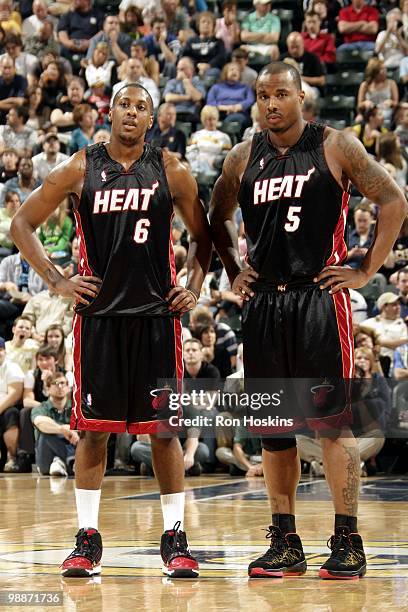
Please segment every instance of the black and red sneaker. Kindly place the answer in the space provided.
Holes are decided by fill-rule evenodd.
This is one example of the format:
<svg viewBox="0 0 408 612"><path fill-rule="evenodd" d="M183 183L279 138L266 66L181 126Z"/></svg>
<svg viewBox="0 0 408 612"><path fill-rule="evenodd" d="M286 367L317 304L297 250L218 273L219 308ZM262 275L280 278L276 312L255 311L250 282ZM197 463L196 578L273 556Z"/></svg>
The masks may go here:
<svg viewBox="0 0 408 612"><path fill-rule="evenodd" d="M72 552L65 560L61 566L61 575L65 577L88 577L101 573L102 541L100 533L96 529L90 528L85 529L81 528L76 535L76 547Z"/></svg>
<svg viewBox="0 0 408 612"><path fill-rule="evenodd" d="M194 578L199 576L199 568L197 560L192 556L188 546L186 533L180 529L181 522L177 521L172 530L168 530L164 532L161 538L161 543L160 550L163 563L162 570L164 574L173 578Z"/></svg>
<svg viewBox="0 0 408 612"><path fill-rule="evenodd" d="M328 559L319 570L319 577L323 579L356 580L364 576L366 572L366 559L361 536L356 533L350 533L350 529L346 526L341 526L336 529L334 534L327 543L332 552Z"/></svg>
<svg viewBox="0 0 408 612"><path fill-rule="evenodd" d="M271 540L270 546L266 553L251 563L248 568L248 574L250 578L281 578L285 576L299 576L306 572L307 566L300 537L295 533L289 533L284 535L278 527L273 526L269 526L266 537Z"/></svg>

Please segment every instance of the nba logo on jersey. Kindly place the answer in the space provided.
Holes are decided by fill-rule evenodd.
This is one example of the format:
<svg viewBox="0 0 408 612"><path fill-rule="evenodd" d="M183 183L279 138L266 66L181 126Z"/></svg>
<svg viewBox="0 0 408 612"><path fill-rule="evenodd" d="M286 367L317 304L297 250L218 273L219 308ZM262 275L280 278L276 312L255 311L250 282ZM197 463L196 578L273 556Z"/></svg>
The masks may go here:
<svg viewBox="0 0 408 612"><path fill-rule="evenodd" d="M86 405L90 407L91 405L92 407L92 397L90 393L89 392L86 396Z"/></svg>
<svg viewBox="0 0 408 612"><path fill-rule="evenodd" d="M102 182L106 182L107 179L105 170L102 170L101 174L101 178Z"/></svg>
<svg viewBox="0 0 408 612"><path fill-rule="evenodd" d="M262 158L259 163L260 169L262 169L263 171L264 165L264 158Z"/></svg>

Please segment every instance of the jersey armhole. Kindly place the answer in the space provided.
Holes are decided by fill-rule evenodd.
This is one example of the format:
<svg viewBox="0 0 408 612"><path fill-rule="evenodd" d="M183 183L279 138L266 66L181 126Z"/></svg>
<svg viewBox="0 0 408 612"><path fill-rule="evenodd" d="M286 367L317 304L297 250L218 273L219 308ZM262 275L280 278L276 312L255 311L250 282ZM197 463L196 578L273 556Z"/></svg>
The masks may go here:
<svg viewBox="0 0 408 612"><path fill-rule="evenodd" d="M85 161L85 167L82 188L80 193L78 197L78 195L74 193L71 193L71 197L73 202L73 209L78 211L79 209L82 198L82 196L88 174L89 167L88 160L88 147L85 147L84 153Z"/></svg>
<svg viewBox="0 0 408 612"><path fill-rule="evenodd" d="M243 183L243 179L248 169L249 169L255 147L255 140L257 139L258 135L259 134L263 134L263 130L262 132L255 133L252 139L249 156L243 173L240 182L240 186L237 195L237 201L240 208L240 204L239 200L241 193Z"/></svg>
<svg viewBox="0 0 408 612"><path fill-rule="evenodd" d="M333 173L329 165L327 160L325 146L324 144L325 138L324 138L327 126L323 126L324 128L322 131L322 139L321 144L323 152L323 159L329 174L332 179L338 188L342 190L343 194L345 193L350 194L352 184L350 180L342 170L341 180L342 184L339 183ZM347 185L345 188L345 181L347 181Z"/></svg>

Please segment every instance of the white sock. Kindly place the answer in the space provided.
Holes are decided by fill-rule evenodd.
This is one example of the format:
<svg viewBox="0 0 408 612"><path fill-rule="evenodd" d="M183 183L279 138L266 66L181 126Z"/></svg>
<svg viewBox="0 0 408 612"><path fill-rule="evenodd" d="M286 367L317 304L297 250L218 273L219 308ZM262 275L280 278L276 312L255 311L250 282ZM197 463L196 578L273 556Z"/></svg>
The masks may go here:
<svg viewBox="0 0 408 612"><path fill-rule="evenodd" d="M79 529L86 528L93 528L98 530L98 518L101 490L95 490L79 489L75 488L76 506L77 508L78 524Z"/></svg>
<svg viewBox="0 0 408 612"><path fill-rule="evenodd" d="M181 493L168 494L160 496L163 517L164 527L164 531L172 530L176 522L181 521L180 529L184 531L184 514L185 492L179 492Z"/></svg>

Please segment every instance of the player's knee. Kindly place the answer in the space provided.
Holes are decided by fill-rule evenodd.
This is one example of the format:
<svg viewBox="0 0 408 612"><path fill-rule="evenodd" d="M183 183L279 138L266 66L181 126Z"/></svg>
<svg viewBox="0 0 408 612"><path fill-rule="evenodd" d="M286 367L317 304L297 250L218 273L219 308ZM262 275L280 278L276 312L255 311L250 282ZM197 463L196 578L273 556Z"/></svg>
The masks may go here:
<svg viewBox="0 0 408 612"><path fill-rule="evenodd" d="M103 432L85 431L80 431L80 438L86 442L84 443L94 446L101 446L106 445L109 437L110 433Z"/></svg>
<svg viewBox="0 0 408 612"><path fill-rule="evenodd" d="M262 446L263 449L269 452L282 451L297 447L296 439L295 437L279 438L267 437L269 438L261 438Z"/></svg>

